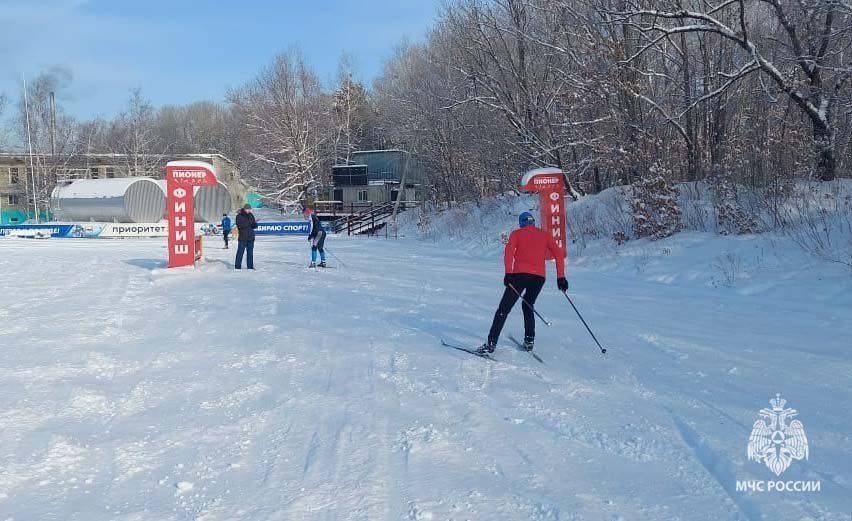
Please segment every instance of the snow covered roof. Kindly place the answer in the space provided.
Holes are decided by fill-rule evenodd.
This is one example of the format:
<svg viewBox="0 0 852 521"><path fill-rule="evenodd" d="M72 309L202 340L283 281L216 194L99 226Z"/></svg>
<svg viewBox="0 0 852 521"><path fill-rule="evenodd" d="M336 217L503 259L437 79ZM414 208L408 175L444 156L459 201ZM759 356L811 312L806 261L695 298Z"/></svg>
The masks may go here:
<svg viewBox="0 0 852 521"><path fill-rule="evenodd" d="M232 160L220 153L191 153L187 154L167 154L162 158L177 157L199 159L212 159L217 158L236 167L236 165ZM84 153L73 156L71 160L84 159L116 160L126 158L128 154L116 153ZM9 152L0 152L0 159L28 159L29 153L25 151L11 151ZM45 154L40 157L50 157L50 154ZM66 155L60 157L67 159Z"/></svg>
<svg viewBox="0 0 852 521"><path fill-rule="evenodd" d="M166 167L189 168L203 168L210 171L215 173L215 168L210 164L206 162L194 160L178 160L174 161L169 161L166 165Z"/></svg>

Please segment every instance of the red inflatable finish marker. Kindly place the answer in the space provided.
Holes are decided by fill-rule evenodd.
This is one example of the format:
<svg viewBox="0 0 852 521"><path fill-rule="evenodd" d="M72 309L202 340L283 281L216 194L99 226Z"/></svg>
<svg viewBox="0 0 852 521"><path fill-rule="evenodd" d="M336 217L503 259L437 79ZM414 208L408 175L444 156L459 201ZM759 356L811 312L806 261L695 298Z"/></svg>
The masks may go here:
<svg viewBox="0 0 852 521"><path fill-rule="evenodd" d="M521 181L520 190L527 192L539 193L540 199L540 224L542 229L550 234L561 251L564 258L567 254L566 243L567 238L566 229L565 185L563 172L557 168L540 168L525 173ZM548 252L548 259L552 258Z"/></svg>
<svg viewBox="0 0 852 521"><path fill-rule="evenodd" d="M194 191L196 186L215 185L217 182L213 168L210 164L198 161L171 161L166 164L166 178L168 221L168 267L195 266L197 245L195 236L194 213Z"/></svg>

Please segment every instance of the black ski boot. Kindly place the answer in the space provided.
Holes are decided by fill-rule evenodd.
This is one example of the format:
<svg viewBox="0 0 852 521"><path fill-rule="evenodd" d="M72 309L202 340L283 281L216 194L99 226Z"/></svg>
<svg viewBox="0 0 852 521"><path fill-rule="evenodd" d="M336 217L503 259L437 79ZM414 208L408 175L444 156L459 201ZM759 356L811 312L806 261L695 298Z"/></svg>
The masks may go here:
<svg viewBox="0 0 852 521"><path fill-rule="evenodd" d="M523 349L526 351L533 351L534 347L534 338L532 337L525 337L523 345Z"/></svg>
<svg viewBox="0 0 852 521"><path fill-rule="evenodd" d="M315 268L317 267L315 262L311 262L308 268L310 269L311 268Z"/></svg>
<svg viewBox="0 0 852 521"><path fill-rule="evenodd" d="M495 350L497 344L489 340L477 349L476 350L477 353L483 355L492 354Z"/></svg>
<svg viewBox="0 0 852 521"><path fill-rule="evenodd" d="M326 268L327 266L325 261L321 261L318 265L319 268Z"/></svg>

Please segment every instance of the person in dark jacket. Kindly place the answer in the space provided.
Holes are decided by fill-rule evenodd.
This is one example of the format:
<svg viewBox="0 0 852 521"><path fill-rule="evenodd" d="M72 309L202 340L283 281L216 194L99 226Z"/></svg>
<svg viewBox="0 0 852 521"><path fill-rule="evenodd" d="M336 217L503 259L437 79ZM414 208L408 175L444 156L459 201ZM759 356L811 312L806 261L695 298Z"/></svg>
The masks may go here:
<svg viewBox="0 0 852 521"><path fill-rule="evenodd" d="M565 277L565 263L564 254L549 235L541 229L535 226L535 218L528 212L523 212L519 217L519 229L513 231L505 248L504 255L505 276L503 281L506 288L494 317L488 336L487 342L477 350L483 354L493 353L507 317L520 295L525 301L522 305L525 334L523 348L529 351L533 351L535 331L535 319L533 307L545 282L546 270L546 261L548 254L556 260L557 286L560 292L568 291L568 283Z"/></svg>
<svg viewBox="0 0 852 521"><path fill-rule="evenodd" d="M231 220L227 214L223 214L223 217L221 222L221 226L224 242L224 249L229 249L229 239L231 232L232 224Z"/></svg>
<svg viewBox="0 0 852 521"><path fill-rule="evenodd" d="M317 253L319 253L320 259L319 267L326 268L324 245L326 237L326 232L322 226L317 214L311 208L307 207L302 211L306 219L310 219L311 223L308 239L311 243L311 263L309 267L316 267Z"/></svg>
<svg viewBox="0 0 852 521"><path fill-rule="evenodd" d="M235 263L235 269L241 269L243 256L245 252L247 259L247 268L254 270L253 253L255 238L255 230L258 226L249 204L245 204L243 208L237 213L235 220L238 232L238 248Z"/></svg>

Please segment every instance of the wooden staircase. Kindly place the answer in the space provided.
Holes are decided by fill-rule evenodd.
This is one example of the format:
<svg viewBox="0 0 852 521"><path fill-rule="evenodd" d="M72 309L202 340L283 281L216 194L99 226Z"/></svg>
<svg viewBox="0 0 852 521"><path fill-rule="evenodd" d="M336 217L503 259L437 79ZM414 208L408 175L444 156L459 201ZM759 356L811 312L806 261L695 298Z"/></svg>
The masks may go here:
<svg viewBox="0 0 852 521"><path fill-rule="evenodd" d="M387 225L393 213L394 203L373 204L369 203L355 208L350 208L350 212L338 218L330 219L330 228L333 233L345 233L349 235L375 235ZM400 202L398 212L415 207L417 203L406 203Z"/></svg>

